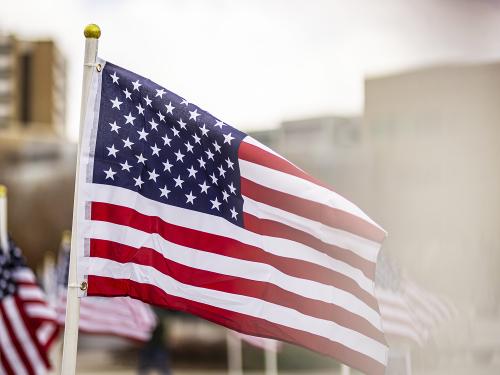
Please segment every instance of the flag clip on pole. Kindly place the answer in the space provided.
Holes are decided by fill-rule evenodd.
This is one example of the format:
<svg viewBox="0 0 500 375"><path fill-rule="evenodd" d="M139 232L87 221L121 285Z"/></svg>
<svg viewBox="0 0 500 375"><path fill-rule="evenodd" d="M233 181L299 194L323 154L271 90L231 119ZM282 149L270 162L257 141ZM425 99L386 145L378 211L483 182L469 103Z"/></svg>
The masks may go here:
<svg viewBox="0 0 500 375"><path fill-rule="evenodd" d="M90 24L84 28L85 44L83 71L82 93L81 106L79 136L75 185L71 243L69 272L67 294L67 301L62 362L61 373L67 375L71 375L75 374L76 368L77 346L79 321L79 309L80 303L78 295L78 291L77 264L78 255L77 250L77 234L78 228L77 224L79 177L79 173L80 151L83 127L90 86L95 65L98 47L98 40L101 34L100 28L94 24Z"/></svg>
<svg viewBox="0 0 500 375"><path fill-rule="evenodd" d="M9 250L8 242L7 219L7 187L4 185L0 185L0 247L4 254L7 254Z"/></svg>

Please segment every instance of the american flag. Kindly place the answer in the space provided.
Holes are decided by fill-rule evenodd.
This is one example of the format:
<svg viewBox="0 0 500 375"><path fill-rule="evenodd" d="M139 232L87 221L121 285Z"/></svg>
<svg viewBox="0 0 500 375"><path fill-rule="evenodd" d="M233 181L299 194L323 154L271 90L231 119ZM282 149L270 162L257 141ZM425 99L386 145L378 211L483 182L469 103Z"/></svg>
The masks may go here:
<svg viewBox="0 0 500 375"><path fill-rule="evenodd" d="M385 254L381 254L377 268L375 294L377 298L382 318L382 324L384 332L389 341L396 340L410 340L422 346L437 328L453 319L457 315L457 311L452 302L425 290L420 286L403 275L396 263Z"/></svg>
<svg viewBox="0 0 500 375"><path fill-rule="evenodd" d="M44 295L37 283L33 271L26 266L20 250L10 241L8 254L0 254L0 374L17 375L34 374L39 375L46 374L50 367L48 352L58 333L58 328L55 318L55 311L48 306Z"/></svg>
<svg viewBox="0 0 500 375"><path fill-rule="evenodd" d="M291 342L330 356L367 373L382 374L385 367L387 350L374 291L375 260L386 233L356 206L260 143L193 104L149 80L117 66L99 59L103 70L94 73L81 144L77 208L78 226L79 279L88 281L87 295L114 296L128 295L156 305L189 312L243 333ZM253 104L258 110L258 96Z"/></svg>
<svg viewBox="0 0 500 375"><path fill-rule="evenodd" d="M127 297L116 297L112 298L94 297L88 297L81 300L80 308L79 331L86 333L104 335L111 335L141 342L148 342L157 322L156 317L150 306L141 301ZM58 296L56 309L57 313L57 320L60 325L64 325L65 321L69 264L69 241L64 239L59 254L57 269Z"/></svg>

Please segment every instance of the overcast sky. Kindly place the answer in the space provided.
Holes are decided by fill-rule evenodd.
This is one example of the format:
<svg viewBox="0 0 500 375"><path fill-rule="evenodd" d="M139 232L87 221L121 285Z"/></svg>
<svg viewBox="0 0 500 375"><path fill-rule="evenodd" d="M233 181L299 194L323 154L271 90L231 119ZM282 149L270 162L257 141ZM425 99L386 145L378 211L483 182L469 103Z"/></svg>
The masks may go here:
<svg viewBox="0 0 500 375"><path fill-rule="evenodd" d="M16 0L3 3L0 15L0 30L31 38L47 37L56 39L69 64L68 77L68 125L72 136L77 134L84 39L82 33L84 26L93 21L103 29L98 52L101 57L145 76L175 92L242 130L275 127L284 119L332 114L361 114L363 107L363 80L366 75L384 74L429 64L500 60L500 2L492 0L376 0L329 1L325 0L219 0L149 1L115 0L55 0L39 1Z"/></svg>

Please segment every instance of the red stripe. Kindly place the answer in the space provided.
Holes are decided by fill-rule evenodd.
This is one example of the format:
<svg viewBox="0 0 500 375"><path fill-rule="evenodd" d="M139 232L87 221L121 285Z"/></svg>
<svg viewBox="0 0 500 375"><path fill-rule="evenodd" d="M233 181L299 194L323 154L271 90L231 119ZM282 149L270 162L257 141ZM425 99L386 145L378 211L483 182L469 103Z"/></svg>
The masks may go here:
<svg viewBox="0 0 500 375"><path fill-rule="evenodd" d="M378 362L365 355L348 348L340 344L316 335L270 322L266 320L227 310L167 294L161 289L151 285L138 283L130 280L115 279L89 275L88 280L89 284L88 295L105 296L129 296L163 307L187 312L240 332L247 334L266 337L301 345L307 348L338 359L350 366L359 369L367 374L380 375L384 374L386 368Z"/></svg>
<svg viewBox="0 0 500 375"><path fill-rule="evenodd" d="M303 179L333 191L333 190L322 182L306 173L288 161L254 145L247 143L244 141L240 143L238 154L239 159L245 160L257 164L292 175Z"/></svg>
<svg viewBox="0 0 500 375"><path fill-rule="evenodd" d="M5 360L6 356L5 352L3 350L1 344L0 347L0 371L2 371L3 370L6 375L16 375L8 362L8 360Z"/></svg>
<svg viewBox="0 0 500 375"><path fill-rule="evenodd" d="M285 290L270 283L239 278L186 266L165 258L155 250L143 247L139 249L109 241L90 239L90 256L108 259L122 263L133 263L152 267L184 284L209 289L252 297L294 309L307 315L331 321L343 326L362 333L380 342L385 344L383 333L374 327L366 320L338 306L320 301L306 298Z"/></svg>
<svg viewBox="0 0 500 375"><path fill-rule="evenodd" d="M278 222L266 219L261 219L248 213L244 212L243 217L244 227L248 230L258 234L285 239L304 244L305 245L330 256L333 258L346 263L360 270L369 278L373 281L375 273L375 263L367 260L348 250L323 242L317 238L307 233Z"/></svg>
<svg viewBox="0 0 500 375"><path fill-rule="evenodd" d="M323 224L327 226L349 232L361 237L380 243L384 240L385 236L384 232L375 226L360 218L347 212L316 202L268 188L258 184L245 178L241 177L241 193L245 196L262 203L294 214Z"/></svg>
<svg viewBox="0 0 500 375"><path fill-rule="evenodd" d="M14 349L17 353L22 363L26 369L29 374L34 374L34 371L31 365L31 362L27 356L24 347L24 343L19 341L19 340L10 319L11 319L7 314L3 304L0 302L0 313L4 318L4 323L7 329L9 337L14 347ZM34 332L27 327L25 327L27 331L31 338L31 341L35 341ZM17 309L17 315L21 318L22 310ZM17 297L11 297L6 298L13 298L17 308ZM24 319L21 319L23 323Z"/></svg>
<svg viewBox="0 0 500 375"><path fill-rule="evenodd" d="M360 288L358 284L346 276L321 266L303 261L279 256L268 253L257 247L242 243L236 240L208 233L198 231L168 223L158 217L144 215L130 208L99 202L92 202L91 220L99 220L131 227L149 233L157 233L167 240L180 245L199 250L244 260L268 264L289 275L315 281L341 289L353 294L373 309L378 310L377 302L373 295Z"/></svg>

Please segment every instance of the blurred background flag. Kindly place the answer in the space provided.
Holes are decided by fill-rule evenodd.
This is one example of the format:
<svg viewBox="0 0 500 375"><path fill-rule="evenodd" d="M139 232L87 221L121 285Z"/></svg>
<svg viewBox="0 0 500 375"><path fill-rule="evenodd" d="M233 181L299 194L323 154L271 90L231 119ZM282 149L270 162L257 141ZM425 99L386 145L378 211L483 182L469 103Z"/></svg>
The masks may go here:
<svg viewBox="0 0 500 375"><path fill-rule="evenodd" d="M48 356L48 352L58 332L55 313L46 302L44 294L38 285L31 269L27 267L22 256L20 249L14 245L13 241L9 241L9 250L5 253L0 252L0 373L12 375L29 374L45 374L50 367Z"/></svg>
<svg viewBox="0 0 500 375"><path fill-rule="evenodd" d="M100 67L93 76L81 146L77 214L80 225L77 234L80 282L88 281L87 295L114 296L128 295L157 305L189 312L243 333L291 342L333 357L370 374L384 374L387 352L373 287L376 258L386 233L357 207L257 141L155 83L115 65L99 60Z"/></svg>
<svg viewBox="0 0 500 375"><path fill-rule="evenodd" d="M377 266L375 294L377 298L382 318L382 325L386 336L391 343L391 338L398 340L410 340L422 346L428 338L442 325L448 322L458 314L457 310L451 302L444 298L427 291L403 274L395 262L386 255L381 252Z"/></svg>
<svg viewBox="0 0 500 375"><path fill-rule="evenodd" d="M80 309L79 331L87 333L117 336L136 341L146 342L150 339L157 322L156 317L150 306L143 302L129 297L117 297L111 298L93 297L89 297L81 300ZM61 244L57 266L57 274L58 294L56 310L57 312L57 320L60 325L64 325L65 321L67 286L68 278L70 243L70 234L65 231Z"/></svg>

